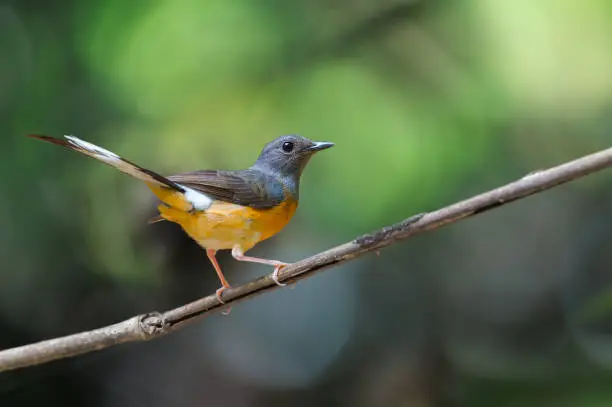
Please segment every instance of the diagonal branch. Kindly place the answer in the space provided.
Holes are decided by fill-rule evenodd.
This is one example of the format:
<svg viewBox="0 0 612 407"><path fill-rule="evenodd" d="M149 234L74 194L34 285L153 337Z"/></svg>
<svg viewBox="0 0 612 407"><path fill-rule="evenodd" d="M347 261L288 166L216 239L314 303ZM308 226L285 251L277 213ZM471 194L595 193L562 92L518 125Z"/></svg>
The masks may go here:
<svg viewBox="0 0 612 407"><path fill-rule="evenodd" d="M311 276L317 272L382 248L401 240L483 212L612 166L612 148L604 150L549 169L530 174L517 181L427 214L420 214L393 225L359 237L352 241L312 256L282 269L279 273L279 280L289 284ZM213 294L180 307L161 313L154 312L137 316L116 324L85 332L0 351L0 372L44 363L102 349L123 343L144 341L156 338L177 330L212 312L224 307ZM226 304L232 304L265 292L279 288L269 275L227 290L222 294Z"/></svg>

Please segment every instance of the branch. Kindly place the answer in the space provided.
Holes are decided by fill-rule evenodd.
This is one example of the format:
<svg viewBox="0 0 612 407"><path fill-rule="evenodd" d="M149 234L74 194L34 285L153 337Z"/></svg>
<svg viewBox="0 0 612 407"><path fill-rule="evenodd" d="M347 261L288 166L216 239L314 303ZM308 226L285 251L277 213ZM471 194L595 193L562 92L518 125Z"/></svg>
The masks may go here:
<svg viewBox="0 0 612 407"><path fill-rule="evenodd" d="M359 237L352 241L312 256L288 266L279 272L279 280L289 284L311 276L320 271L380 249L401 240L429 231L573 180L612 166L612 148L610 148L549 169L530 174L517 181L427 214L420 214L393 225ZM0 351L0 372L43 363L87 353L123 343L145 341L171 333L200 318L224 307L213 294L177 308L162 313L154 312L137 316L116 324L85 332ZM223 295L226 305L249 299L261 293L279 288L269 275L224 291Z"/></svg>

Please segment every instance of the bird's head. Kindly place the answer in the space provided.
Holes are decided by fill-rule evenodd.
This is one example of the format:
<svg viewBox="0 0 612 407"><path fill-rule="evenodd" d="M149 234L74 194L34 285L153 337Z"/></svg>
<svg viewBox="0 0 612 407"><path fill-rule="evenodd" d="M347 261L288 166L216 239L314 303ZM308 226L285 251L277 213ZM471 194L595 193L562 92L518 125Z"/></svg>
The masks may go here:
<svg viewBox="0 0 612 407"><path fill-rule="evenodd" d="M302 172L309 160L315 153L333 146L334 144L330 142L316 142L301 136L295 135L286 135L278 138L268 143L263 149L253 168L274 172L284 176L293 176L299 178Z"/></svg>

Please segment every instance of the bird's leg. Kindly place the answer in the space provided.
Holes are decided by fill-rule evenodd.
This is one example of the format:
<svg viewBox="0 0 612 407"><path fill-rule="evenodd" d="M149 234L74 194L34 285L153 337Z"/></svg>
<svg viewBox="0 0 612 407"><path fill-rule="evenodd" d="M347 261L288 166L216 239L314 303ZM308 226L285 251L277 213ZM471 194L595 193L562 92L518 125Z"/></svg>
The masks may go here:
<svg viewBox="0 0 612 407"><path fill-rule="evenodd" d="M222 285L223 286L216 290L216 296L220 303L224 304L224 302L221 295L223 291L231 287L227 281L224 276L220 266L217 261L216 256L216 250L210 249L206 249L206 253L215 270Z"/></svg>
<svg viewBox="0 0 612 407"><path fill-rule="evenodd" d="M287 283L281 283L278 279L278 274L281 269L290 264L276 260L272 260L253 257L245 256L243 250L239 246L235 246L232 250L232 255L236 260L241 261L257 263L269 265L274 266L274 271L272 275L273 281L279 286L285 286Z"/></svg>

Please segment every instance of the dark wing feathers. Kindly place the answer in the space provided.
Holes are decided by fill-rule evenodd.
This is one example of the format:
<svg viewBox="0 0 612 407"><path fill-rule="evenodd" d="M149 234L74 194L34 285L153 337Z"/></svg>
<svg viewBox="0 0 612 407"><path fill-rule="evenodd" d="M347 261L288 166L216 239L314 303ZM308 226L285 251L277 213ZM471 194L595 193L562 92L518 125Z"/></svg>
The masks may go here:
<svg viewBox="0 0 612 407"><path fill-rule="evenodd" d="M214 199L257 208L269 208L280 204L284 199L284 191L282 183L274 177L255 170L226 171L222 170L201 170L169 176L168 179L179 184L203 193Z"/></svg>

